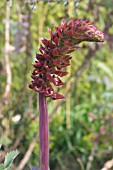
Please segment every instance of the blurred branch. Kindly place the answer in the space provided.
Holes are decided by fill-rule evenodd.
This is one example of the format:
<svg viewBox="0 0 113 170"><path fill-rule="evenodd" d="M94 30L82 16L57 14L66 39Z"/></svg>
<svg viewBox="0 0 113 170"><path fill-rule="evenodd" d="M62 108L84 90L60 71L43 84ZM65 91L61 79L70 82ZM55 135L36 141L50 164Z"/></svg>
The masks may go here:
<svg viewBox="0 0 113 170"><path fill-rule="evenodd" d="M10 150L14 150L17 149L17 148L20 143L20 142L25 134L26 131L25 130L21 132L18 136L18 138L16 138L16 140L11 147Z"/></svg>
<svg viewBox="0 0 113 170"><path fill-rule="evenodd" d="M29 146L29 147L25 154L23 158L16 169L19 170L23 170L23 169L28 161L31 155L36 143L38 139L39 135L37 134L34 138Z"/></svg>
<svg viewBox="0 0 113 170"><path fill-rule="evenodd" d="M85 170L83 161L81 160L83 159L77 158L77 162L78 162L81 168L81 170Z"/></svg>
<svg viewBox="0 0 113 170"><path fill-rule="evenodd" d="M92 149L91 153L88 158L88 161L86 166L86 170L91 170L93 160L95 156L98 145L98 144L99 143L95 142L94 147Z"/></svg>
<svg viewBox="0 0 113 170"><path fill-rule="evenodd" d="M67 129L70 129L71 127L71 93L69 93L66 98L66 125ZM67 15L65 14L67 17L70 11L71 14L73 10L73 9L71 5L71 3L69 3L68 6ZM67 71L68 73L67 78L71 76L71 66L69 67L67 67ZM67 91L70 86L70 80L67 84L66 82L66 89Z"/></svg>
<svg viewBox="0 0 113 170"><path fill-rule="evenodd" d="M25 73L24 71L25 76L24 80L25 88L26 90L27 80L27 75L29 72L29 62L31 61L32 55L32 42L31 29L30 30L31 26L31 13L32 15L31 10L27 10L26 14L27 16L27 21L24 21L29 23L29 26L27 30L28 30L28 35L26 37L26 53L25 64L26 62L25 69Z"/></svg>
<svg viewBox="0 0 113 170"><path fill-rule="evenodd" d="M109 160L106 162L101 170L108 170L112 168L113 166L113 159Z"/></svg>
<svg viewBox="0 0 113 170"><path fill-rule="evenodd" d="M43 2L40 1L39 6L40 10L41 10L39 14L39 19L38 23L40 23L38 26L39 35L38 36L38 44L42 43L41 42L41 38L43 37L43 32L44 24L46 19L46 15L48 11L48 7L47 3L44 7Z"/></svg>
<svg viewBox="0 0 113 170"><path fill-rule="evenodd" d="M11 87L11 70L9 60L9 45L10 37L9 33L10 25L10 7L7 1L6 6L6 13L5 28L5 51L4 55L6 67L6 71L7 79L6 84L5 91L3 95L3 104L7 104L8 100L7 102L7 98L9 94Z"/></svg>
<svg viewBox="0 0 113 170"><path fill-rule="evenodd" d="M29 62L31 61L32 55L32 43L31 28L30 30L31 26L31 14L32 14L30 10L26 10L24 9L23 13L25 14L21 15L22 11L17 12L19 13L19 21L21 21L21 24L27 23L28 27L27 25L27 29L26 27L22 30L23 34L21 35L19 35L19 37L20 39L19 39L16 37L18 40L18 41L22 43L22 39L21 41L22 36L26 37L25 38L25 44L24 44L26 48L25 47L26 51L25 49L26 56L24 62L25 63L24 65L25 67L24 66L24 71L23 84L22 82L23 86L23 87L21 91L22 91L17 98L17 99L14 104L10 107L9 107L7 111L5 111L4 115L6 115L12 110L15 108L16 110L16 108L23 100L23 98L26 94L26 88L28 84L27 83L27 79L28 79L27 75L29 74L29 65L30 67ZM24 30L27 30L27 36L25 33L24 35ZM19 34L18 31L17 34ZM18 8L20 9L19 6ZM19 48L18 51L20 50Z"/></svg>

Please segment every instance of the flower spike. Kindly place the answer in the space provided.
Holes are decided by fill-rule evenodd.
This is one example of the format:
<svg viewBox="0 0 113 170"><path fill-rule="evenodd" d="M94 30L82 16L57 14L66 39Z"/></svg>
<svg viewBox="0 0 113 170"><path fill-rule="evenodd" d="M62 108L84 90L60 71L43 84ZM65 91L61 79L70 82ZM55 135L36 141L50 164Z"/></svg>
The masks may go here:
<svg viewBox="0 0 113 170"><path fill-rule="evenodd" d="M56 99L60 99L64 98L64 96L60 94L55 94L52 84L56 86L60 86L64 84L61 80L60 77L62 77L68 74L68 72L64 71L63 68L69 66L70 64L71 57L69 54L74 51L79 47L75 46L83 41L102 42L106 39L104 39L104 34L95 26L88 20L83 20L76 18L77 19L72 19L67 23L63 20L60 25L61 26L55 27L56 31L54 34L49 28L50 36L50 40L45 39L42 39L42 43L39 48L39 50L41 54L36 54L36 60L34 64L33 63L34 69L32 73L32 78L33 80L29 86L32 89L37 92L44 93L44 95L50 97L55 100Z"/></svg>

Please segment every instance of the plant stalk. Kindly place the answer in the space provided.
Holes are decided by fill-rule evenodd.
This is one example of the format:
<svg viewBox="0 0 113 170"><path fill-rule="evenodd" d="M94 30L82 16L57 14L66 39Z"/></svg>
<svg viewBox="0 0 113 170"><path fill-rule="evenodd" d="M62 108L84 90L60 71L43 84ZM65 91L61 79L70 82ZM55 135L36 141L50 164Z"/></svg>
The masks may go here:
<svg viewBox="0 0 113 170"><path fill-rule="evenodd" d="M40 113L39 120L39 129L40 145L40 157L39 166L39 170L48 170L49 168L49 123L48 112L47 107L46 98L43 93L39 93L39 109Z"/></svg>

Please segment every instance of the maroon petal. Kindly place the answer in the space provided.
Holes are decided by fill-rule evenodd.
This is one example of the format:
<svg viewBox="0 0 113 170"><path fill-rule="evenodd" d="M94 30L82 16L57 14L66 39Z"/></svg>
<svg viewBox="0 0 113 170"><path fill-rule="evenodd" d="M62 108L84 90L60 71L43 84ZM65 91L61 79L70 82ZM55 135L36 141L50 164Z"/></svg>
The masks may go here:
<svg viewBox="0 0 113 170"><path fill-rule="evenodd" d="M49 43L48 47L51 48L55 48L56 47L54 43L53 43L51 39L48 43Z"/></svg>
<svg viewBox="0 0 113 170"><path fill-rule="evenodd" d="M65 29L67 27L67 23L63 20L61 22L61 27L62 25Z"/></svg>
<svg viewBox="0 0 113 170"><path fill-rule="evenodd" d="M32 65L36 68L43 66L42 65L42 63L41 62L37 62L37 61Z"/></svg>
<svg viewBox="0 0 113 170"><path fill-rule="evenodd" d="M32 89L36 92L40 92L38 88L36 86Z"/></svg>
<svg viewBox="0 0 113 170"><path fill-rule="evenodd" d="M70 62L65 60L64 58L64 60L60 59L54 59L53 61L54 65L60 69L70 65Z"/></svg>
<svg viewBox="0 0 113 170"><path fill-rule="evenodd" d="M66 55L61 58L61 59L65 61L69 61L72 57L70 55Z"/></svg>
<svg viewBox="0 0 113 170"><path fill-rule="evenodd" d="M54 77L54 83L52 83L56 86L64 85L64 84L59 77Z"/></svg>
<svg viewBox="0 0 113 170"><path fill-rule="evenodd" d="M68 36L66 37L71 37L73 34L73 30L68 30L70 31L67 31L66 35Z"/></svg>
<svg viewBox="0 0 113 170"><path fill-rule="evenodd" d="M59 55L57 47L56 49L55 47L52 51L52 55L54 56L58 56Z"/></svg>
<svg viewBox="0 0 113 170"><path fill-rule="evenodd" d="M37 69L39 70L35 69L32 73L32 75L44 74L44 70Z"/></svg>
<svg viewBox="0 0 113 170"><path fill-rule="evenodd" d="M63 36L60 30L57 31L57 32L60 39L64 38L63 37Z"/></svg>
<svg viewBox="0 0 113 170"><path fill-rule="evenodd" d="M38 90L40 93L44 93L45 91L45 87L41 86Z"/></svg>
<svg viewBox="0 0 113 170"><path fill-rule="evenodd" d="M52 57L44 51L43 55L45 59L50 59Z"/></svg>
<svg viewBox="0 0 113 170"><path fill-rule="evenodd" d="M48 59L46 61L45 59L44 66L45 70L50 70L52 67L52 60Z"/></svg>
<svg viewBox="0 0 113 170"><path fill-rule="evenodd" d="M36 53L36 59L40 61L43 61L44 59L43 55L39 54Z"/></svg>
<svg viewBox="0 0 113 170"><path fill-rule="evenodd" d="M44 53L45 49L42 45L40 45L39 50L42 54Z"/></svg>
<svg viewBox="0 0 113 170"><path fill-rule="evenodd" d="M44 91L45 96L50 96L54 95L54 91L52 87L51 86L47 86L49 87L46 87L45 92Z"/></svg>
<svg viewBox="0 0 113 170"><path fill-rule="evenodd" d="M53 74L55 74L61 77L62 77L68 74L69 73L63 70L54 70L50 72Z"/></svg>
<svg viewBox="0 0 113 170"><path fill-rule="evenodd" d="M43 38L42 41L43 44L48 47L49 43L49 41L47 39Z"/></svg>
<svg viewBox="0 0 113 170"><path fill-rule="evenodd" d="M59 38L57 37L56 36L53 40L58 47L59 45Z"/></svg>
<svg viewBox="0 0 113 170"><path fill-rule="evenodd" d="M61 68L60 59L53 59L53 62L56 67Z"/></svg>
<svg viewBox="0 0 113 170"><path fill-rule="evenodd" d="M34 87L33 84L30 84L29 87L31 89L35 88Z"/></svg>
<svg viewBox="0 0 113 170"><path fill-rule="evenodd" d="M66 46L62 47L61 47L59 51L61 54L64 53L66 53L68 51L69 47L64 47Z"/></svg>
<svg viewBox="0 0 113 170"><path fill-rule="evenodd" d="M46 76L48 80L56 86L59 86L64 84L59 77L56 77L50 73L46 73Z"/></svg>
<svg viewBox="0 0 113 170"><path fill-rule="evenodd" d="M68 41L70 40L64 40L64 43L66 46L70 46L72 44Z"/></svg>
<svg viewBox="0 0 113 170"><path fill-rule="evenodd" d="M54 100L59 99L63 99L65 97L63 95L59 94L55 94L50 97Z"/></svg>

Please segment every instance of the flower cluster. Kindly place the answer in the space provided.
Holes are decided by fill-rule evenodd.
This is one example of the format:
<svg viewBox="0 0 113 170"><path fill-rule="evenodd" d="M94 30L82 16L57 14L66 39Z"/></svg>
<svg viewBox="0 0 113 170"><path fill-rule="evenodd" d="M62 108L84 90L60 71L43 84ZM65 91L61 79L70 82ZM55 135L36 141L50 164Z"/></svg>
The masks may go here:
<svg viewBox="0 0 113 170"><path fill-rule="evenodd" d="M60 78L68 74L68 72L64 71L63 68L69 66L71 57L70 54L72 52L76 49L76 45L84 41L103 42L104 40L104 35L100 30L87 20L76 19L72 19L67 23L64 21L62 21L59 27L55 27L56 31L54 34L49 28L50 36L50 40L48 40L44 38L42 41L42 43L39 48L40 54L36 54L36 60L34 64L33 63L34 69L34 70L31 75L33 80L29 86L32 89L37 92L44 93L45 96L49 96L53 99L59 99L64 98L64 96L60 94L56 94L53 89L52 84L56 85L54 86L59 86L64 84Z"/></svg>

